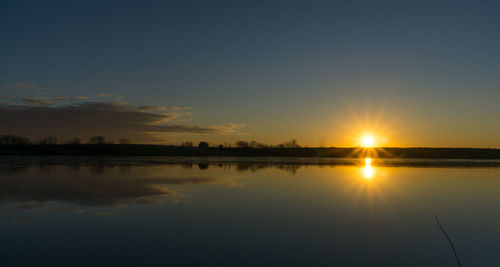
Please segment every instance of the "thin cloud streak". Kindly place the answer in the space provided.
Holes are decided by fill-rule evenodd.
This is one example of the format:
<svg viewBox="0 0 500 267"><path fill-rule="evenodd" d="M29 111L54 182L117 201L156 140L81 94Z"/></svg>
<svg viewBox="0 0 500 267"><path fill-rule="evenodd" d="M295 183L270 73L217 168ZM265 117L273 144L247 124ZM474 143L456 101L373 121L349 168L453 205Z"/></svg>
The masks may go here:
<svg viewBox="0 0 500 267"><path fill-rule="evenodd" d="M86 96L64 97L37 96L31 97L13 96L7 95L9 96L1 96L0 98L5 100L11 103L18 103L23 104L29 106L41 106L54 105L66 102L73 102L85 100L90 99Z"/></svg>
<svg viewBox="0 0 500 267"><path fill-rule="evenodd" d="M97 97L106 98L116 98L120 99L124 97L120 95L115 93L100 93L102 94L97 94Z"/></svg>
<svg viewBox="0 0 500 267"><path fill-rule="evenodd" d="M43 88L35 86L35 85L28 84L26 83L21 83L17 82L15 83L5 83L4 85L8 87L19 88L17 89L26 88L40 90L44 89Z"/></svg>

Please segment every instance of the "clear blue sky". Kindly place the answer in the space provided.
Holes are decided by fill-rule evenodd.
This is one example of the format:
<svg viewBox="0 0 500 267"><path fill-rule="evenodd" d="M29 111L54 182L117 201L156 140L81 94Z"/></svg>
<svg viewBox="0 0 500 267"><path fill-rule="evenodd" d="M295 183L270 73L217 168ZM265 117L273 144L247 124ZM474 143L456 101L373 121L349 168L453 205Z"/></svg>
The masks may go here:
<svg viewBox="0 0 500 267"><path fill-rule="evenodd" d="M79 121L86 116L99 116L99 123L106 125L105 114L125 112L167 116L161 121L139 117L129 129L123 122L115 128L126 127L128 138L144 142L177 143L186 140L207 140L213 143L243 139L275 143L295 138L303 145L352 146L365 132L377 136L381 145L420 146L457 146L500 147L500 2L496 1L1 1L0 9L0 100L10 119L22 115L27 124L31 113L40 114L41 109L71 117L70 106L77 110ZM59 131L63 125L50 124L50 129L24 128L16 124L17 119L0 126L0 131L35 136L40 133L66 138L79 132ZM80 113L96 107L95 102L110 104L98 112ZM104 132L117 139L120 134L97 126L95 133ZM161 111L146 111L140 106L162 106ZM151 129L151 124L168 127ZM34 117L38 120L50 120L50 117Z"/></svg>

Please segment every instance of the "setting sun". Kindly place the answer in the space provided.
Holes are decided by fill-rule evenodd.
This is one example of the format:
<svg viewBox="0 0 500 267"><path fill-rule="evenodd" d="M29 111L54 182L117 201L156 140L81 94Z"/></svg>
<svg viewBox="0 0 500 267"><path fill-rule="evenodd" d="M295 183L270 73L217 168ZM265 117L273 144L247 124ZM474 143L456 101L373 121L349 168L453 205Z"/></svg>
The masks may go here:
<svg viewBox="0 0 500 267"><path fill-rule="evenodd" d="M375 141L374 137L367 135L368 136L364 136L362 140L362 146L365 147L373 147L375 145Z"/></svg>

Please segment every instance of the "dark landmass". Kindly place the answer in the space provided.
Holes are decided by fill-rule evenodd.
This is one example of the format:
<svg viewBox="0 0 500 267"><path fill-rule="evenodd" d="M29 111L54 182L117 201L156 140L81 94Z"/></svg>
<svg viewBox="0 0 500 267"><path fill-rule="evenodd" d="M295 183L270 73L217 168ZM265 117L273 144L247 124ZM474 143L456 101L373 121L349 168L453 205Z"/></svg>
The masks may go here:
<svg viewBox="0 0 500 267"><path fill-rule="evenodd" d="M58 144L52 145L0 145L0 155L48 155L71 156L165 156L190 157L304 157L360 158L364 157L381 158L404 158L427 159L500 159L500 149L466 148L282 148L278 147L264 148L227 148L205 147L207 148L155 145L127 144L82 144L78 145Z"/></svg>
<svg viewBox="0 0 500 267"><path fill-rule="evenodd" d="M275 168L293 173L302 167L311 166L327 167L344 166L365 166L365 160L361 158L306 157L214 157L202 157L188 156L184 157L168 156L62 156L52 155L18 156L0 155L0 175L18 173L33 168L50 172L56 166L62 166L76 170L83 166L88 166L93 173L102 174L106 169L118 167L126 169L133 166L147 166L170 165L180 166L186 169L196 169L203 170L220 168L225 169L233 168L238 171L256 171L269 168ZM500 167L500 160L484 159L419 159L397 158L377 158L372 160L371 165L377 167L419 167L445 168L449 167L456 168L495 168Z"/></svg>

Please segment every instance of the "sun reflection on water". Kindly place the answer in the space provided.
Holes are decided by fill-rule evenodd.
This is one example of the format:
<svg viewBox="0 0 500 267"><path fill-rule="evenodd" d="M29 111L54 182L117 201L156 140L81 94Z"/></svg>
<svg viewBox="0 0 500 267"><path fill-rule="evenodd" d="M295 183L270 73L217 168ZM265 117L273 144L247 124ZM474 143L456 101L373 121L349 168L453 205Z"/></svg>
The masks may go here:
<svg viewBox="0 0 500 267"><path fill-rule="evenodd" d="M351 178L345 189L346 194L352 199L352 203L350 207L350 215L361 211L365 208L369 215L372 216L376 210L382 206L389 207L392 205L390 199L401 192L395 186L394 179L390 179L391 173L396 169L383 166L383 160L376 157L362 157L357 159L359 161L359 165L355 167L351 166L352 173L348 176Z"/></svg>
<svg viewBox="0 0 500 267"><path fill-rule="evenodd" d="M373 177L374 173L374 169L371 165L372 159L370 158L365 158L365 165L363 169L363 175L365 179L371 179Z"/></svg>

